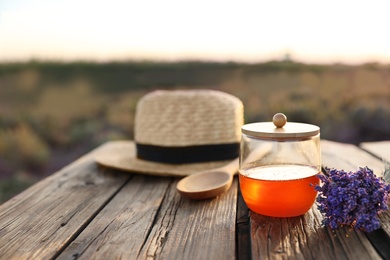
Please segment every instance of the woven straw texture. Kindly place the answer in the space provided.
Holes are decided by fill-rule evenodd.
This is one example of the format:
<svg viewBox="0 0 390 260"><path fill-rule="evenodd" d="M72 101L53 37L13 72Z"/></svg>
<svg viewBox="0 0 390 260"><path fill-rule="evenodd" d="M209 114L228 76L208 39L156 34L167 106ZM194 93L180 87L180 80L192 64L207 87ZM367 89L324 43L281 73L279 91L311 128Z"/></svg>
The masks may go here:
<svg viewBox="0 0 390 260"><path fill-rule="evenodd" d="M135 140L139 144L174 147L181 147L197 145L218 144L236 143L240 141L243 122L243 104L239 99L226 93L210 90L177 90L173 91L154 91L144 96L137 104L135 123ZM201 171L209 170L224 166L231 161L214 161L198 163L174 164L162 163L137 159L135 141L115 141L106 144L95 157L95 161L101 165L108 167L136 173L163 176L186 176Z"/></svg>
<svg viewBox="0 0 390 260"><path fill-rule="evenodd" d="M223 92L211 90L178 90L174 91L155 91L150 93L145 96L138 102L137 107L135 121L135 140L137 143L163 146L181 146L230 143L239 142L241 135L241 127L243 124L243 104L238 98Z"/></svg>

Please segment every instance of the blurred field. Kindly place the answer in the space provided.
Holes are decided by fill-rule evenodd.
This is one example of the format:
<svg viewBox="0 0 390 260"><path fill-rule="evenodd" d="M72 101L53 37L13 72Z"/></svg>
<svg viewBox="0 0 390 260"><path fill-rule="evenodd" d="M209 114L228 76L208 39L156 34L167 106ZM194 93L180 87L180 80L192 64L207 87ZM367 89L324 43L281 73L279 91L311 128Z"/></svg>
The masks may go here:
<svg viewBox="0 0 390 260"><path fill-rule="evenodd" d="M43 63L37 62L0 64L0 203L45 176L52 173L107 140L128 139L133 137L133 123L135 108L138 99L148 92L157 89L178 89L199 88L216 89L230 93L240 98L245 106L245 122L270 121L276 112L284 112L290 121L307 122L321 126L321 138L350 143L390 139L390 66L372 63L358 66L301 64L287 61L256 64L189 62L168 63L140 62L112 63Z"/></svg>

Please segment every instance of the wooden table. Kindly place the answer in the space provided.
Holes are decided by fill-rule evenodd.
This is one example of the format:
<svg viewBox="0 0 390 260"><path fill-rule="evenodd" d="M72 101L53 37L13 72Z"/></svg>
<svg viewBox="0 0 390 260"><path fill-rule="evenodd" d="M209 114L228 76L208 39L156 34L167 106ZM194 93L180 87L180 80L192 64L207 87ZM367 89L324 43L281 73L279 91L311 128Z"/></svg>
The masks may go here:
<svg viewBox="0 0 390 260"><path fill-rule="evenodd" d="M107 148L109 142L33 186L0 206L0 259L118 259L290 259L390 259L390 211L381 214L382 228L371 233L356 231L347 226L332 230L321 225L322 216L314 205L304 216L292 218L272 218L249 212L240 195L237 178L228 192L212 200L200 201L192 201L181 197L174 189L179 178L151 176L127 173L98 166L92 159L94 154ZM363 143L360 147L328 141L322 141L323 166L355 171L359 166L369 166L377 175L384 171L383 161L378 156L390 162L390 141L370 143Z"/></svg>

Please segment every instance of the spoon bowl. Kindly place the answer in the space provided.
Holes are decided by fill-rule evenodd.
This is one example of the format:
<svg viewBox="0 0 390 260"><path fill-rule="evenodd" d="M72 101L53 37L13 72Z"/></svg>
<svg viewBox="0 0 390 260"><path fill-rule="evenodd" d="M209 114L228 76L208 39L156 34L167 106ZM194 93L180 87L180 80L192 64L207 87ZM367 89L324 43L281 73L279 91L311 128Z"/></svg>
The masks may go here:
<svg viewBox="0 0 390 260"><path fill-rule="evenodd" d="M192 199L196 200L209 199L217 196L227 191L231 187L233 179L234 174L238 171L239 164L238 158L224 166L219 168L193 174L186 177L179 181L176 187L179 193L183 196Z"/></svg>

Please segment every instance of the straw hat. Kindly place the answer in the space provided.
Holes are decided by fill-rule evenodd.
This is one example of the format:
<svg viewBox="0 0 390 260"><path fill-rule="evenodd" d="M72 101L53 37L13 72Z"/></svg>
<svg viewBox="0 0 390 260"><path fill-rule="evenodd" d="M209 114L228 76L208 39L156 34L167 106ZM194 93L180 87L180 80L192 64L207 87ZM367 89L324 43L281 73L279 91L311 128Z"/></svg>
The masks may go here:
<svg viewBox="0 0 390 260"><path fill-rule="evenodd" d="M105 166L127 171L146 174L168 176L185 176L199 171L211 169L225 165L238 156L239 152L239 144L241 136L241 127L243 123L243 104L238 98L223 92L211 90L159 90L150 93L141 98L137 104L135 118L135 141L115 141L107 143L95 157L96 162Z"/></svg>

